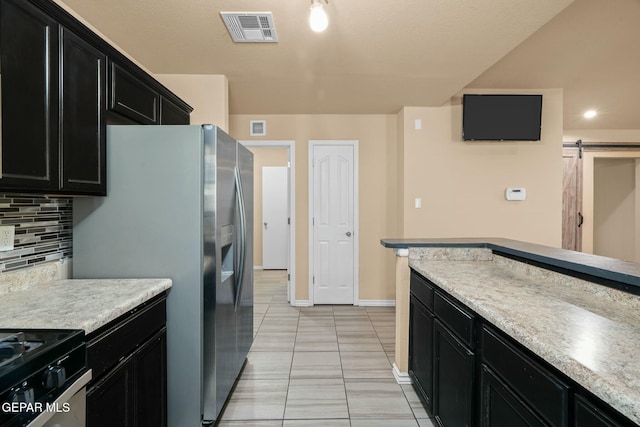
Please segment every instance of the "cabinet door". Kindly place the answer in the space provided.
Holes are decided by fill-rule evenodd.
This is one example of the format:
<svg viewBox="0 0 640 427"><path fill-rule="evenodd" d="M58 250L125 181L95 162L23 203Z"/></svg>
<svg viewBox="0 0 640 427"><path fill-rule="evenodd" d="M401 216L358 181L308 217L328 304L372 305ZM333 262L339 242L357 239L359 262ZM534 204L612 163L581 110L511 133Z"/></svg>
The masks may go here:
<svg viewBox="0 0 640 427"><path fill-rule="evenodd" d="M131 119L140 124L154 125L159 123L158 116L160 96L157 92L146 84L141 80L117 64L112 61L110 70L111 78L110 109Z"/></svg>
<svg viewBox="0 0 640 427"><path fill-rule="evenodd" d="M582 396L577 395L575 396L574 413L574 427L615 427L630 426L634 423L621 424L616 421L612 417L599 407Z"/></svg>
<svg viewBox="0 0 640 427"><path fill-rule="evenodd" d="M567 427L569 423L569 402L570 390L569 386L559 379L551 369L535 361L507 339L503 334L487 325L483 325L480 334L483 363L487 365L516 393L521 397L528 407L532 408L545 420L548 425L556 427Z"/></svg>
<svg viewBox="0 0 640 427"><path fill-rule="evenodd" d="M409 373L413 381L413 385L416 391L423 401L428 412L432 414L433 408L433 326L434 322L432 314L412 295L410 301L409 349Z"/></svg>
<svg viewBox="0 0 640 427"><path fill-rule="evenodd" d="M59 24L28 2L19 0L0 0L0 77L2 101L2 137L0 141L2 152L2 167L0 171L0 191L20 191L55 190L59 189L58 138L58 36Z"/></svg>
<svg viewBox="0 0 640 427"><path fill-rule="evenodd" d="M446 427L468 427L473 425L473 398L474 376L474 354L436 319L434 326L434 415L441 426Z"/></svg>
<svg viewBox="0 0 640 427"><path fill-rule="evenodd" d="M124 427L133 427L135 418L134 381L134 360L130 357L121 363L103 379L89 389L87 393L87 427L111 427L115 426Z"/></svg>
<svg viewBox="0 0 640 427"><path fill-rule="evenodd" d="M160 103L160 124L165 125L188 125L190 122L190 117L189 113L183 110L178 106L172 102L163 97L162 96Z"/></svg>
<svg viewBox="0 0 640 427"><path fill-rule="evenodd" d="M480 411L481 427L544 427L545 423L538 417L503 383L496 376L484 363L481 367L481 400Z"/></svg>
<svg viewBox="0 0 640 427"><path fill-rule="evenodd" d="M135 372L136 384L135 392L136 400L136 426L140 427L149 426L163 427L167 425L166 416L166 388L167 382L166 359L166 327L144 345L136 354L135 359L136 368Z"/></svg>
<svg viewBox="0 0 640 427"><path fill-rule="evenodd" d="M106 195L106 125L105 116L106 102L105 98L106 88L106 56L101 52L68 30L62 29L61 77L62 87L61 121L62 189L78 194Z"/></svg>

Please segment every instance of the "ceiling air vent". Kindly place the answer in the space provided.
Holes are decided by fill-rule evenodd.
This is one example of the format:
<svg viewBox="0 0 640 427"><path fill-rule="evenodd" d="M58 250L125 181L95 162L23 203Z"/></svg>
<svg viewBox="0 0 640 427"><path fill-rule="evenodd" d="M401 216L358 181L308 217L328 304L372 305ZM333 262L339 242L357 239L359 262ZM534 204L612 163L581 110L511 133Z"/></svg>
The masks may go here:
<svg viewBox="0 0 640 427"><path fill-rule="evenodd" d="M277 37L274 24L273 17L271 12L220 12L221 15L234 42L277 42Z"/></svg>

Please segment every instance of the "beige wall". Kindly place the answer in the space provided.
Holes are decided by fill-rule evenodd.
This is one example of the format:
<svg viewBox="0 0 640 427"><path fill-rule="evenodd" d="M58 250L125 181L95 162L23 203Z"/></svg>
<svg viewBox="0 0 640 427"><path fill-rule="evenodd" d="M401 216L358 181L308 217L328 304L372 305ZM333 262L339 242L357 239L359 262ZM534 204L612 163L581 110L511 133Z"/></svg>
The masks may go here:
<svg viewBox="0 0 640 427"><path fill-rule="evenodd" d="M262 168L265 166L287 166L288 158L288 150L285 148L269 148L247 147L254 155L254 266L262 266L262 237L263 233L262 220Z"/></svg>
<svg viewBox="0 0 640 427"><path fill-rule="evenodd" d="M213 124L218 126L228 132L228 79L223 75L166 74L156 74L154 77L191 106L195 109L191 112L190 120L191 124Z"/></svg>
<svg viewBox="0 0 640 427"><path fill-rule="evenodd" d="M398 125L404 127L404 237L504 237L558 247L561 245L562 181L562 91L558 89L544 90L482 90L474 89L472 93L543 93L542 133L540 142L463 142L461 136L462 108L460 95L452 99L449 105L434 108L404 107L403 122ZM506 187L526 187L528 200L520 202L508 202L503 198ZM414 198L422 198L422 209L414 208ZM415 119L422 119L422 130L414 129Z"/></svg>
<svg viewBox="0 0 640 427"><path fill-rule="evenodd" d="M635 261L636 231L636 159L630 158L625 159L615 158L596 158L594 164L594 220L593 253L599 255L630 261Z"/></svg>
<svg viewBox="0 0 640 427"><path fill-rule="evenodd" d="M150 75L154 75L147 68L110 39L107 37L90 23L77 13L62 0L53 0L55 3L88 28L116 49L126 57Z"/></svg>
<svg viewBox="0 0 640 427"><path fill-rule="evenodd" d="M635 230L634 237L634 256L633 262L640 263L640 218L638 214L640 211L640 159L636 158L634 159L635 167L634 171L635 173L634 181L635 183L635 208L633 222Z"/></svg>
<svg viewBox="0 0 640 427"><path fill-rule="evenodd" d="M230 115L230 132L236 139L249 140L249 120L267 119L267 136L258 139L273 140L294 140L296 145L296 249L296 300L308 300L308 139L359 139L360 185L359 209L360 213L360 299L394 300L394 258L392 252L379 246L379 239L388 237L504 237L561 247L562 172L562 90L517 90L510 93L540 93L544 95L542 141L530 142L463 142L461 138L462 108L459 95L442 107L405 107L398 115L270 115L264 116ZM522 202L508 202L504 200L504 190L511 186L526 187L528 200ZM422 198L423 208L414 208L415 197ZM422 130L414 129L416 118L422 121ZM483 92L506 93L511 91L490 90Z"/></svg>
<svg viewBox="0 0 640 427"><path fill-rule="evenodd" d="M585 142L621 142L625 143L634 142L640 142L640 129L605 129L601 130L595 129L564 129L563 141L568 142L574 142L581 139Z"/></svg>
<svg viewBox="0 0 640 427"><path fill-rule="evenodd" d="M231 115L229 120L230 134L238 140L295 140L296 164L296 301L309 299L308 289L308 141L312 139L359 140L359 174L360 190L359 195L360 226L359 239L360 255L359 259L360 299L395 300L395 273L393 255L379 244L381 238L398 236L397 226L398 222L396 201L398 184L397 177L397 115ZM258 138L249 136L249 120L267 120L267 136Z"/></svg>
<svg viewBox="0 0 640 427"><path fill-rule="evenodd" d="M396 154L397 169L396 196L394 202L397 209L396 216L398 237L406 236L404 223L405 207L404 199L405 201L405 166L404 162L405 128L405 109L402 109L398 115L398 123L397 130L398 134L397 139L397 156Z"/></svg>

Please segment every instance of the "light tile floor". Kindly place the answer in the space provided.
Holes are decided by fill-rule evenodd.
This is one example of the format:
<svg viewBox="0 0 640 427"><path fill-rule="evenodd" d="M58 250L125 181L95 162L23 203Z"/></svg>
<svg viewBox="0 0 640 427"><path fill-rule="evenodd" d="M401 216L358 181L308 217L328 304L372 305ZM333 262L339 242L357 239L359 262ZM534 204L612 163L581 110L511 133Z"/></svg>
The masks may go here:
<svg viewBox="0 0 640 427"><path fill-rule="evenodd" d="M219 427L243 426L248 427L415 427L419 426L434 427L411 385L397 385L392 373L394 350L395 312L393 307L364 307L323 305L299 308L290 306L286 299L286 271L255 271L254 322L254 342L243 372L222 415Z"/></svg>

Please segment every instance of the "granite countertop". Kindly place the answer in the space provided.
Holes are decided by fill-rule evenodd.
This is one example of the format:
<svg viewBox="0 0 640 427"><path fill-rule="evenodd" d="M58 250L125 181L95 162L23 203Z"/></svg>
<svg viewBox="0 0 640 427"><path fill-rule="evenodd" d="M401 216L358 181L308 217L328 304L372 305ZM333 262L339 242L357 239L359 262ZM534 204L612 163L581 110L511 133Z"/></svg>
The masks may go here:
<svg viewBox="0 0 640 427"><path fill-rule="evenodd" d="M635 295L567 276L495 255L488 249L474 249L484 251L484 256L469 256L473 249L464 250L464 255L456 260L446 260L447 256L433 256L424 249L410 249L409 265L449 293L478 314L635 422L640 424L640 359L637 354L640 347L640 297Z"/></svg>
<svg viewBox="0 0 640 427"><path fill-rule="evenodd" d="M381 239L381 245L387 248L396 249L426 247L473 248L486 248L495 252L517 257L583 275L587 275L613 282L612 285L617 287L640 295L640 264L606 257L520 241L502 238L405 238L401 239Z"/></svg>
<svg viewBox="0 0 640 427"><path fill-rule="evenodd" d="M0 328L22 328L83 329L88 334L170 288L172 283L170 279L74 279L70 280L58 280L32 286L3 294L0 298Z"/></svg>

